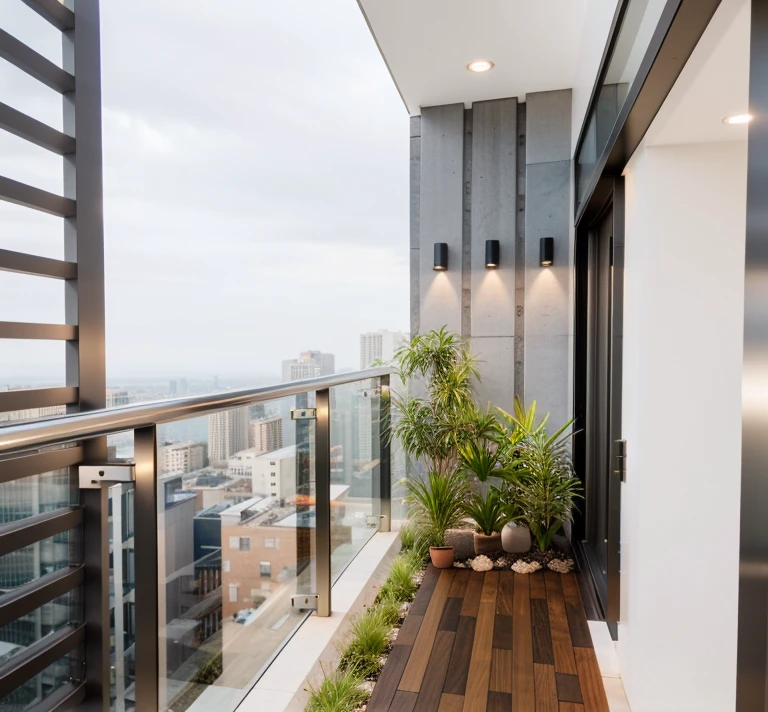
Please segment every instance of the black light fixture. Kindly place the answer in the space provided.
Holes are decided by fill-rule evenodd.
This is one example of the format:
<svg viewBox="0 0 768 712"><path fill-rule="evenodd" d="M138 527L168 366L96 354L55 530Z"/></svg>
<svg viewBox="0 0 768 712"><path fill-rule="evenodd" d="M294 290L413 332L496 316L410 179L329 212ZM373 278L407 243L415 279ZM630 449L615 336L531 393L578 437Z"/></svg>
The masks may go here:
<svg viewBox="0 0 768 712"><path fill-rule="evenodd" d="M544 237L540 239L540 264L542 267L553 266L554 248L554 237Z"/></svg>
<svg viewBox="0 0 768 712"><path fill-rule="evenodd" d="M500 253L500 245L499 240L486 240L485 245L485 264L486 268L495 268L499 265Z"/></svg>
<svg viewBox="0 0 768 712"><path fill-rule="evenodd" d="M434 258L433 269L436 271L443 271L447 270L448 264L448 247L447 243L439 242L441 243L434 243Z"/></svg>

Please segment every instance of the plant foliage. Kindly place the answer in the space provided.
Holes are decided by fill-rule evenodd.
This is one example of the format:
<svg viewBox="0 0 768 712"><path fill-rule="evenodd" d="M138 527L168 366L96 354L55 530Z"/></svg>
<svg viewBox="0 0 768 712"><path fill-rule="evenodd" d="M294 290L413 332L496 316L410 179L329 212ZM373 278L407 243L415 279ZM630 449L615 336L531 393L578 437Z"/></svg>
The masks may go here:
<svg viewBox="0 0 768 712"><path fill-rule="evenodd" d="M382 587L380 594L382 598L391 598L400 602L411 601L417 588L413 580L414 575L417 573L421 566L421 562L417 560L414 556L402 554L395 558L387 580Z"/></svg>
<svg viewBox="0 0 768 712"><path fill-rule="evenodd" d="M376 606L370 608L352 624L352 639L344 651L339 664L341 669L353 671L364 677L377 672L381 666L380 659L387 651L392 626L386 609Z"/></svg>
<svg viewBox="0 0 768 712"><path fill-rule="evenodd" d="M351 712L366 699L367 693L361 688L364 678L355 670L346 670L339 669L326 676L319 687L311 690L311 697L304 712Z"/></svg>
<svg viewBox="0 0 768 712"><path fill-rule="evenodd" d="M509 519L498 488L490 486L485 494L478 492L473 492L465 508L466 513L476 522L478 532L488 536L500 531Z"/></svg>
<svg viewBox="0 0 768 712"><path fill-rule="evenodd" d="M465 513L465 508L470 492L468 480L461 472L451 472L443 474L433 470L427 473L426 478L415 477L407 481L408 495L407 499L410 506L410 516L426 538L436 546L445 545L445 531L460 525Z"/></svg>

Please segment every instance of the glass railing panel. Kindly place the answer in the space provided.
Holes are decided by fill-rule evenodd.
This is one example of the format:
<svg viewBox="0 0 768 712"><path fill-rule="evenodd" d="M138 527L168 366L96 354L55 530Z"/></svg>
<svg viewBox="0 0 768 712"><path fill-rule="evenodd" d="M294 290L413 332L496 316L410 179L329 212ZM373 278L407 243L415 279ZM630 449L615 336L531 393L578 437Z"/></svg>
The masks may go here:
<svg viewBox="0 0 768 712"><path fill-rule="evenodd" d="M80 624L83 620L82 601L80 589L74 589L0 628L0 670L31 645L70 625Z"/></svg>
<svg viewBox="0 0 768 712"><path fill-rule="evenodd" d="M160 709L178 712L190 709L232 710L252 686L306 615L291 609L291 595L314 591L314 421L304 421L296 441L296 423L290 419L291 398L158 426L159 567L163 575L159 591Z"/></svg>
<svg viewBox="0 0 768 712"><path fill-rule="evenodd" d="M0 524L9 524L33 516L51 512L60 508L79 504L79 491L67 467L59 470L0 483Z"/></svg>
<svg viewBox="0 0 768 712"><path fill-rule="evenodd" d="M371 379L330 389L331 423L331 517L332 581L336 580L350 562L379 528L378 487L380 472L380 409L381 393L379 379Z"/></svg>
<svg viewBox="0 0 768 712"><path fill-rule="evenodd" d="M82 540L80 527L61 533L0 557L0 601L3 595L19 587L32 582L46 575L74 565L82 564Z"/></svg>
<svg viewBox="0 0 768 712"><path fill-rule="evenodd" d="M597 90L596 102L586 120L586 129L577 157L577 198L579 203L583 200L597 164L607 145L610 136L636 77L645 54L648 49L667 0L630 0L624 15L603 81Z"/></svg>
<svg viewBox="0 0 768 712"><path fill-rule="evenodd" d="M52 664L40 673L18 687L8 695L0 699L0 710L7 712L29 712L39 709L52 709L45 704L53 695L60 692L66 686L75 686L84 679L84 659L82 645Z"/></svg>

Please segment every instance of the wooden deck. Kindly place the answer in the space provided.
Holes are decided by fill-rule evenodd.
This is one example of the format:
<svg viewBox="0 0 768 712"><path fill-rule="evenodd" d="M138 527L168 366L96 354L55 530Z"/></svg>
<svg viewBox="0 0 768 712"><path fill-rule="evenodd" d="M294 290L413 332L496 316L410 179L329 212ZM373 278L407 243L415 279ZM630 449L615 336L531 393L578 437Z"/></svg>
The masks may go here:
<svg viewBox="0 0 768 712"><path fill-rule="evenodd" d="M459 569L437 570L430 566L372 695L366 712L608 712L607 702L575 575L549 572L521 575L508 571L480 573Z"/></svg>

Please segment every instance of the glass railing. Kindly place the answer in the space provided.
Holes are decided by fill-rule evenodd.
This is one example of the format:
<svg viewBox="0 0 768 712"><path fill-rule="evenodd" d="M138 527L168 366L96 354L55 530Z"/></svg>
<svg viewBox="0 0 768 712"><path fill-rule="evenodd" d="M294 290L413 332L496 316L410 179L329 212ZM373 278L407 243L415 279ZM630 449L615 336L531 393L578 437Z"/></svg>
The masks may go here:
<svg viewBox="0 0 768 712"><path fill-rule="evenodd" d="M30 672L15 695L39 701L54 693L84 696L91 687L108 689L109 709L118 712L137 710L234 710L313 609L320 615L330 615L333 583L375 533L390 526L392 477L387 426L389 415L389 370L376 369L265 388L119 408L0 428L0 491L3 495L0 554L0 698L13 691L2 688L4 674L13 667ZM114 435L121 444L111 462L93 462L91 469L62 467L35 475L35 463L63 462L88 452L88 443ZM108 563L108 576L84 576L85 566L96 559ZM89 623L103 625L109 637L93 640ZM78 443L54 455L39 448ZM41 660L57 651L58 655L41 674ZM107 589L105 598L93 597L100 580ZM12 457L18 468L4 466L2 457ZM38 529L23 534L27 521ZM93 663L96 656L109 662L108 666Z"/></svg>

